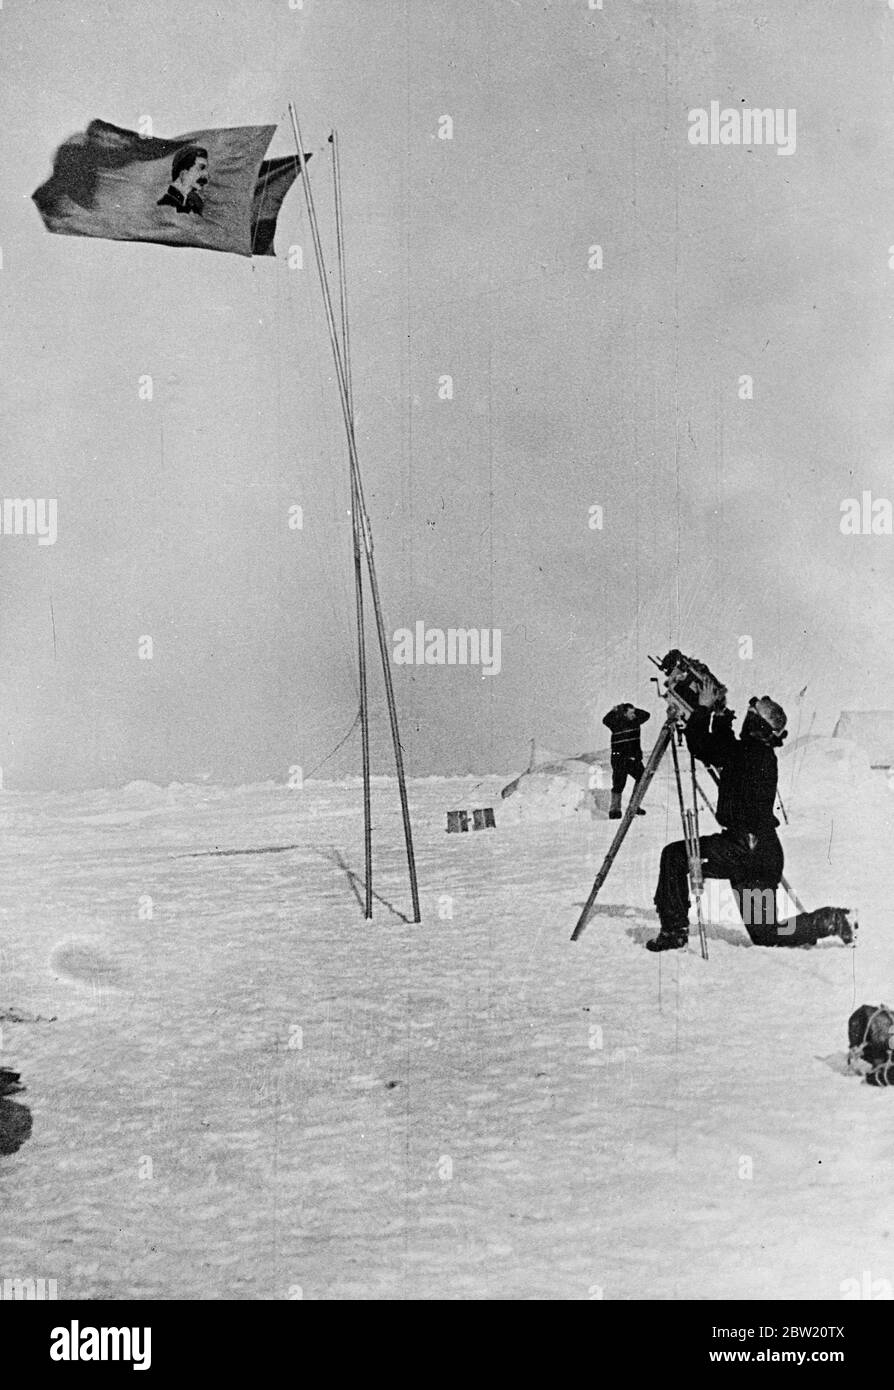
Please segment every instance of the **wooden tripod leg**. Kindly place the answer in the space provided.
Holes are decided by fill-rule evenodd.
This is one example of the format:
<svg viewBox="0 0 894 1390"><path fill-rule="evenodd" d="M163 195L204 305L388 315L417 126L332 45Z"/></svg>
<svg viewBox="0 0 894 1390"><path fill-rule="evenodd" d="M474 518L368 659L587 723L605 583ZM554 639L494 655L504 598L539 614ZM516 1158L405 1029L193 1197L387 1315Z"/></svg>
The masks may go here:
<svg viewBox="0 0 894 1390"><path fill-rule="evenodd" d="M686 808L682 787L682 779L676 743L671 743L682 827L686 849L691 892L695 900L696 912L701 954L703 959L708 960L708 948L701 899L704 886L698 824L696 793L698 789L695 776L694 763L691 758L692 785L694 809L690 810Z"/></svg>
<svg viewBox="0 0 894 1390"><path fill-rule="evenodd" d="M690 751L690 760L692 807L689 820L692 841L690 874L692 881L693 893L696 900L696 908L701 954L704 960L708 961L708 952L707 939L702 907L702 894L704 890L703 860L701 856L697 787L694 757Z"/></svg>
<svg viewBox="0 0 894 1390"><path fill-rule="evenodd" d="M661 730L614 837L572 934L571 940L576 941L586 928L591 911L600 890L622 845L627 832L663 757L675 729L675 720L668 720Z"/></svg>
<svg viewBox="0 0 894 1390"><path fill-rule="evenodd" d="M687 810L684 814L684 829L689 866L690 884L695 903L701 954L704 960L708 960L708 947L701 900L704 887L703 868L699 835L695 811Z"/></svg>
<svg viewBox="0 0 894 1390"><path fill-rule="evenodd" d="M672 741L671 746L680 815L684 836L686 835L686 810L682 788L682 782L677 747L676 742Z"/></svg>

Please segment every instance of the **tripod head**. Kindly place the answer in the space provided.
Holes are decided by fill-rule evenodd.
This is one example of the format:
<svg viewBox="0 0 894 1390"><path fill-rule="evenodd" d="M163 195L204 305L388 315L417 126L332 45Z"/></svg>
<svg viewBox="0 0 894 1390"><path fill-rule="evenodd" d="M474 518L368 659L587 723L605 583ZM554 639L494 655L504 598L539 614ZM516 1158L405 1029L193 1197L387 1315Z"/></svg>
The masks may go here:
<svg viewBox="0 0 894 1390"><path fill-rule="evenodd" d="M659 694L667 703L670 719L680 726L685 725L693 711L699 704L699 695L706 683L716 687L715 697L710 709L715 712L725 712L732 718L732 712L726 710L727 688L718 680L704 663L685 655L677 649L673 649L660 660L649 655L649 660L663 673L665 681L664 691L659 688Z"/></svg>

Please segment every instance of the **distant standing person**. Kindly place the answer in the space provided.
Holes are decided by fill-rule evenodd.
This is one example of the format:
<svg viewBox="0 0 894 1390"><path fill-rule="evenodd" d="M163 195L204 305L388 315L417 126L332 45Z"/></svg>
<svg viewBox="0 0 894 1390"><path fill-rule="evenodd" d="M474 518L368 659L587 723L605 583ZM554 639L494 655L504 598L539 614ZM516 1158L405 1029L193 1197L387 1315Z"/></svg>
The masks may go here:
<svg viewBox="0 0 894 1390"><path fill-rule="evenodd" d="M611 732L611 754L612 788L609 819L621 819L621 800L628 776L632 777L635 785L643 774L644 768L640 737L641 726L650 718L650 714L626 702L614 706L603 718L602 722ZM637 814L644 815L644 810L638 807Z"/></svg>

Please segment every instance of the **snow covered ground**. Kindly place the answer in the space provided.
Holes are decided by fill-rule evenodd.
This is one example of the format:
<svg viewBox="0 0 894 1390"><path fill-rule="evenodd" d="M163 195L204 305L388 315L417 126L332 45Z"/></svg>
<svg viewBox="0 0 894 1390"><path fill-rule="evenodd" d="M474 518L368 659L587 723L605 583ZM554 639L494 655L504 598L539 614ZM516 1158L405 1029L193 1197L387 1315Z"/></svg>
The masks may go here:
<svg viewBox="0 0 894 1390"><path fill-rule="evenodd" d="M3 796L0 1009L56 1021L3 1022L0 1064L21 1072L34 1122L32 1138L0 1161L0 1277L55 1278L60 1298L594 1298L837 1298L846 1279L894 1279L894 1098L844 1073L847 1017L856 1003L894 1001L893 797L883 778L819 740L783 759L782 795L788 795L787 873L807 905L860 903L862 924L857 951L830 944L808 951L752 949L741 928L722 922L710 930L710 962L691 951L656 957L644 951L659 846L680 832L667 781L656 782L580 942L568 937L614 827L589 815L501 824L500 778L415 781L411 789L425 922L410 924L395 787L383 780L374 787L378 900L373 924L364 924L350 873L363 873L360 798L357 785L130 788L73 795ZM447 836L447 809L496 804L497 830Z"/></svg>

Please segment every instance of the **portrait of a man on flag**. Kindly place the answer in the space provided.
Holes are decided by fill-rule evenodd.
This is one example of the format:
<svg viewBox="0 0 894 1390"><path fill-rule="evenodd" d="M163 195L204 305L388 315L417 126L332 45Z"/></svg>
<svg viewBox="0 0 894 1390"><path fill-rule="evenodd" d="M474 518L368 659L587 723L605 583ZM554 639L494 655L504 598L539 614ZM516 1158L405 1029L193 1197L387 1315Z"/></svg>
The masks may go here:
<svg viewBox="0 0 894 1390"><path fill-rule="evenodd" d="M208 182L208 150L199 146L190 146L174 155L171 169L171 181L166 191L158 201L157 206L170 206L179 214L192 214L202 216L204 207L203 192Z"/></svg>

